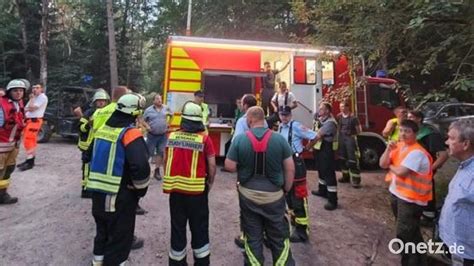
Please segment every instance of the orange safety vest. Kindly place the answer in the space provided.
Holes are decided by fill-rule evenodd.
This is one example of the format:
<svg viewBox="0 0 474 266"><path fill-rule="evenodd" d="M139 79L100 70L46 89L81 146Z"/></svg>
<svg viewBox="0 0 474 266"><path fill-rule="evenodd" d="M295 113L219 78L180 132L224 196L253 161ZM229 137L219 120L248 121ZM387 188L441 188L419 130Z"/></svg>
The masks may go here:
<svg viewBox="0 0 474 266"><path fill-rule="evenodd" d="M432 169L432 159L429 153L418 143L407 146L402 142L399 142L396 149L390 153L391 164L395 166L400 166L403 161L409 153L415 150L418 150L424 153L429 159L429 173L421 174L413 172L408 176L396 176L393 172L389 171L384 179L387 181L391 181L391 192L400 197L418 203L426 203L431 200L433 196L432 189L433 176Z"/></svg>
<svg viewBox="0 0 474 266"><path fill-rule="evenodd" d="M206 158L204 154L205 142L208 136L204 134L191 133L179 131L170 133L167 142L165 172L163 182L163 192L166 193L178 192L179 193L195 195L204 192L207 172Z"/></svg>

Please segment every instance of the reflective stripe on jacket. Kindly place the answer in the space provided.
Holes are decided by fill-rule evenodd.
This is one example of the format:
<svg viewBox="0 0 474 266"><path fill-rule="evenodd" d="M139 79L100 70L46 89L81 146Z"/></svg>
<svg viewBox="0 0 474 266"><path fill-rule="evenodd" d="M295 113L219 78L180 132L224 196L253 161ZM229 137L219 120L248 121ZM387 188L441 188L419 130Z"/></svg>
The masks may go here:
<svg viewBox="0 0 474 266"><path fill-rule="evenodd" d="M338 149L338 137L337 130L336 130L332 144L332 149L335 151L339 150ZM324 140L324 136L314 144L313 147L315 150L319 150L321 149L322 141ZM322 122L316 121L315 121L313 126L313 130L317 132L321 128L322 124ZM332 117L330 117L323 122L323 123L326 123L331 122L335 123L337 129L338 124L336 120Z"/></svg>
<svg viewBox="0 0 474 266"><path fill-rule="evenodd" d="M432 181L433 177L432 168L432 159L428 152L419 144L417 143L407 146L403 142L399 142L396 149L391 154L391 164L397 167L401 165L403 161L410 152L418 150L424 153L429 159L429 169L427 173L422 174L411 171L410 176L396 176L393 172L389 171L386 176L386 180L391 181L390 190L397 197L408 200L408 201L422 205L426 205L427 202L431 200L433 196L432 189Z"/></svg>
<svg viewBox="0 0 474 266"><path fill-rule="evenodd" d="M92 159L90 165L90 170L89 179L86 186L87 190L93 190L109 194L117 194L119 190L124 168L125 160L125 148L122 142L123 134L130 128L115 128L105 125L97 131L95 135Z"/></svg>
<svg viewBox="0 0 474 266"><path fill-rule="evenodd" d="M208 136L201 134L178 131L170 133L168 138L167 147L167 154L164 177L163 184L163 189L164 193L180 192L186 194L200 194L205 191L206 171L206 159L204 155L205 141Z"/></svg>

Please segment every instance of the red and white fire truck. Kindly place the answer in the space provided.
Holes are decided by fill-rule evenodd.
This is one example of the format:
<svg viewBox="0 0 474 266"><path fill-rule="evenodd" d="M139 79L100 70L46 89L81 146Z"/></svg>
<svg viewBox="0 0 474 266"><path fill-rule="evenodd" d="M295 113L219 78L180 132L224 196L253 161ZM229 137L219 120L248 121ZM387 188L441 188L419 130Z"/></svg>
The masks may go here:
<svg viewBox="0 0 474 266"><path fill-rule="evenodd" d="M378 159L385 147L385 142L380 134L387 120L393 117L392 108L404 104L393 88L396 80L385 78L364 77L364 85L356 86L355 80L361 79L362 71L352 71L350 67L351 63L343 51L334 47L317 47L299 44L238 40L176 36L172 36L168 39L164 86L164 101L174 112L170 127L178 127L180 122L180 114L182 106L186 101L193 99L193 93L198 90L203 90L210 112L209 134L219 156L225 156L225 145L231 137L236 99L247 93L255 94L259 100L262 87L262 79L266 74L263 70L263 62L270 62L272 69L281 69L288 61L290 65L277 75L277 81L285 81L298 101L298 106L293 112L293 117L311 128L313 124L313 111L317 111L318 105L325 94L351 85L353 90L352 96L353 109L360 118L364 131L359 138L359 144L361 151L361 163L367 168L375 168L378 164ZM335 103L335 114L339 106Z"/></svg>

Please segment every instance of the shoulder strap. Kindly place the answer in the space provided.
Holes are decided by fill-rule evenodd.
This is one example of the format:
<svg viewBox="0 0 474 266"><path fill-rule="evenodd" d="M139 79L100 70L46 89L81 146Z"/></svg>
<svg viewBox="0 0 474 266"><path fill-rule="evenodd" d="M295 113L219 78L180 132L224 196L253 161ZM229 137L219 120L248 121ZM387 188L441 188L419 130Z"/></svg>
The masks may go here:
<svg viewBox="0 0 474 266"><path fill-rule="evenodd" d="M267 128L263 136L260 140L258 140L251 130L246 131L246 134L250 141L252 145L254 152L266 152L269 140L272 132L268 129Z"/></svg>
<svg viewBox="0 0 474 266"><path fill-rule="evenodd" d="M288 104L288 93L289 95L288 91L284 93L286 94L285 95L284 106L287 106Z"/></svg>

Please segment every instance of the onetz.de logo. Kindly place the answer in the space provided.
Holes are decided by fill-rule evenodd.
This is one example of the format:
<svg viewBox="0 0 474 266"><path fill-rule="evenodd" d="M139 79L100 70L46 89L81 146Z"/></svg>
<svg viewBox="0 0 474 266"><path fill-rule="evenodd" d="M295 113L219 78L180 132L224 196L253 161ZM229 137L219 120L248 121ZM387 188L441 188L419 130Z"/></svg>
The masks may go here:
<svg viewBox="0 0 474 266"><path fill-rule="evenodd" d="M430 239L426 242L421 242L416 244L411 242L404 243L400 238L393 238L388 244L389 251L393 254L426 254L426 253L433 254L447 254L448 252L452 254L463 254L465 249L464 246L455 244L451 246L447 246L447 249L443 248L443 242L434 242Z"/></svg>

